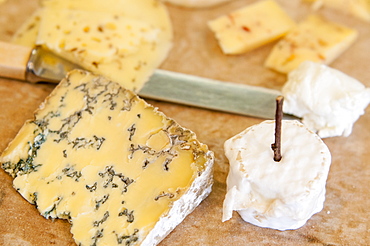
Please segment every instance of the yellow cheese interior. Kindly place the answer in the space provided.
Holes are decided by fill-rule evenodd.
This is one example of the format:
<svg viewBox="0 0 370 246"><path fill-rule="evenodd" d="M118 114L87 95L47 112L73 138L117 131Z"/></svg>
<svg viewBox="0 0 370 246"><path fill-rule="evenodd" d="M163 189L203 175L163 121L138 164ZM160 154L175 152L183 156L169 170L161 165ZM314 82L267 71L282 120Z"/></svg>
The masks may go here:
<svg viewBox="0 0 370 246"><path fill-rule="evenodd" d="M220 46L225 54L240 54L254 49L279 38L284 35L295 26L295 23L274 0L265 0L247 6L211 21L208 24L210 28L214 33L219 42Z"/></svg>
<svg viewBox="0 0 370 246"><path fill-rule="evenodd" d="M75 70L63 81L58 86L35 114L35 118L27 122L0 158L3 168L14 177L14 187L30 202L36 204L39 211L45 217L69 219L72 224L71 230L77 243L84 245L119 245L131 245L141 242L160 219L167 214L173 202L177 200L187 191L194 180L205 167L207 146L200 143L192 132L181 127L174 120L169 119L129 91L124 89L117 84L83 71Z"/></svg>
<svg viewBox="0 0 370 246"><path fill-rule="evenodd" d="M30 47L34 47L39 28L41 15L41 9L38 9L32 14L20 28L16 31L12 38L12 42L21 45Z"/></svg>
<svg viewBox="0 0 370 246"><path fill-rule="evenodd" d="M283 73L287 73L296 68L305 60L326 64L330 63L346 50L356 39L358 34L356 30L328 21L316 15L310 15L275 45L265 62L265 66Z"/></svg>
<svg viewBox="0 0 370 246"><path fill-rule="evenodd" d="M90 71L103 75L108 78L119 83L126 88L136 91L140 90L153 72L165 59L172 45L172 28L170 18L164 5L155 0L109 0L105 1L95 0L82 0L78 1L68 0L43 0L41 9L15 34L14 42L29 46L36 44L43 45L54 52Z"/></svg>

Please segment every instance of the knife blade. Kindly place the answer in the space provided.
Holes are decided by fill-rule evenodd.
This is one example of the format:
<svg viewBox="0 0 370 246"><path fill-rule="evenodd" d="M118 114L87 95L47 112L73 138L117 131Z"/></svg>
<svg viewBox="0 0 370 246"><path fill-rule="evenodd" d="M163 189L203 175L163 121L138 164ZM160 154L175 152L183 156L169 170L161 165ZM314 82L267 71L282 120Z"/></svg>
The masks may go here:
<svg viewBox="0 0 370 246"><path fill-rule="evenodd" d="M275 98L281 94L279 91L260 87L222 81L158 69L156 69L153 74L138 93L138 95L144 98L203 108L213 110L265 119L274 119L275 115ZM0 76L28 81L32 83L45 82L57 83L64 78L68 71L77 68L82 69L81 67L64 59L49 51L41 47L29 48L3 42L0 42ZM5 55L10 53L12 53L10 58Z"/></svg>

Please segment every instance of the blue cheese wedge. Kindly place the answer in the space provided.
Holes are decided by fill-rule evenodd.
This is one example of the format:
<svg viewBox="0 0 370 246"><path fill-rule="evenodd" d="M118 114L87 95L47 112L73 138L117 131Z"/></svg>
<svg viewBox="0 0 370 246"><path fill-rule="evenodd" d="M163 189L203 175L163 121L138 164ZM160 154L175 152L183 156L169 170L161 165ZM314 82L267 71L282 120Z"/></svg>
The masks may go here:
<svg viewBox="0 0 370 246"><path fill-rule="evenodd" d="M109 0L105 1L95 0L84 0L80 1L66 0L44 0L37 14L37 22L32 16L15 36L14 41L31 47L35 44L44 46L66 59L75 63L88 70L118 82L127 89L139 91L157 67L163 62L172 46L172 25L165 5L155 0ZM32 25L36 26L31 30L26 28Z"/></svg>
<svg viewBox="0 0 370 246"><path fill-rule="evenodd" d="M288 73L296 68L304 61L310 61L324 64L328 64L332 62L351 46L357 38L358 34L356 30L329 21L317 15L309 15L306 19L299 23L297 27L290 32L275 45L265 62L265 66L282 73Z"/></svg>
<svg viewBox="0 0 370 246"><path fill-rule="evenodd" d="M193 132L180 126L130 91L111 81L82 70L74 70L61 82L35 113L34 118L26 122L17 135L0 157L1 167L14 178L13 186L29 202L36 205L40 213L47 218L67 218L72 225L71 230L77 245L156 245L177 225L200 204L211 191L212 179L213 154L206 145L199 142Z"/></svg>
<svg viewBox="0 0 370 246"><path fill-rule="evenodd" d="M220 17L208 22L208 26L214 33L224 54L241 54L259 47L267 43L275 40L283 36L296 25L295 23L275 1L271 0L265 0L247 6Z"/></svg>

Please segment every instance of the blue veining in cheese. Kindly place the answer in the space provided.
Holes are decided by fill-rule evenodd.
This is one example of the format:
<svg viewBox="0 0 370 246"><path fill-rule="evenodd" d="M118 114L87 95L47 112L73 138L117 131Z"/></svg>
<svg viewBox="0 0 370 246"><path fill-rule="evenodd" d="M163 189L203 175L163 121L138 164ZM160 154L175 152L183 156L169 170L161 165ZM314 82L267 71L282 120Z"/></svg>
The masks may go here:
<svg viewBox="0 0 370 246"><path fill-rule="evenodd" d="M27 121L18 134L1 156L0 161L3 169L14 177L14 186L22 196L30 202L35 204L42 215L47 218L66 218L72 223L71 231L77 244L84 245L155 245L161 240L197 206L210 192L212 184L212 176L213 154L206 145L199 142L194 133L180 126L130 91L111 81L82 70L74 70L61 82L35 113L34 119Z"/></svg>

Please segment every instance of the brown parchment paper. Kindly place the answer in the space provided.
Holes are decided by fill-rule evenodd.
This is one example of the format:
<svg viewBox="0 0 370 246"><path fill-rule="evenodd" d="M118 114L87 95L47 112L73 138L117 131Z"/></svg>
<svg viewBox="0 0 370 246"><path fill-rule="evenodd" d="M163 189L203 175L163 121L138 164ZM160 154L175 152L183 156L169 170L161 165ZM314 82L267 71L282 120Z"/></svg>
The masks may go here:
<svg viewBox="0 0 370 246"><path fill-rule="evenodd" d="M248 127L261 122L261 119L218 112L155 101L148 101L152 104L184 126L194 131L202 142L207 144L216 154L213 192L169 235L161 242L160 246L173 245L370 245L370 139L370 107L366 108L366 112L354 125L353 133L348 137L336 137L324 139L332 154L332 163L327 183L326 199L323 210L314 216L300 229L281 232L276 230L257 227L245 222L234 212L233 218L225 223L221 222L223 201L226 191L226 179L228 171L228 163L223 151L223 142ZM256 1L248 0L232 0L216 7L201 9L190 9L168 5L174 28L175 39L173 48L167 60L162 64L161 68L221 80L276 89L280 89L286 80L286 76L263 67L263 62L272 47L273 43L242 55L227 56L222 53L213 35L206 25L206 21ZM8 246L19 245L75 245L71 235L69 223L63 220L47 220L40 215L35 207L24 200L12 187L12 178L0 169L0 245ZM4 150L26 120L32 117L34 111L55 86L44 84L29 84L24 82L0 78L0 151ZM325 8L316 12L328 19L359 30L359 37L352 47L330 65L344 72L370 87L370 24L338 11ZM0 6L0 40L9 41L14 32L21 24L37 7L37 0L8 0ZM313 12L309 5L299 0L276 0L294 20L298 21Z"/></svg>

